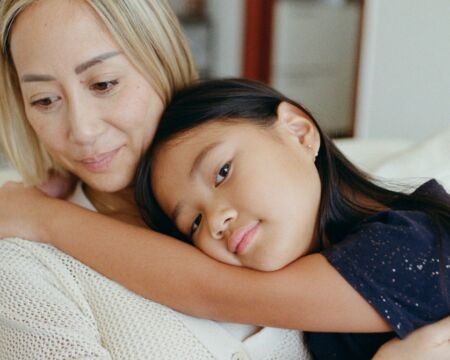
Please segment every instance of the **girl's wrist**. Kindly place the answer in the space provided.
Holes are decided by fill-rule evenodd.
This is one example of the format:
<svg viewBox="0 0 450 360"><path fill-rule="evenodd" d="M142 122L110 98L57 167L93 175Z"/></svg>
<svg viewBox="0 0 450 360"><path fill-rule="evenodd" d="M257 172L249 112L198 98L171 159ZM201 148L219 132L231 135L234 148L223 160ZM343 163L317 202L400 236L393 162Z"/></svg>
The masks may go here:
<svg viewBox="0 0 450 360"><path fill-rule="evenodd" d="M75 205L69 203L65 200L47 197L45 201L41 204L41 208L37 216L32 221L33 232L36 236L36 241L56 246L58 246L58 238L61 242L64 238L64 236L58 236L61 230L62 219L70 218L70 214L68 210L70 207Z"/></svg>

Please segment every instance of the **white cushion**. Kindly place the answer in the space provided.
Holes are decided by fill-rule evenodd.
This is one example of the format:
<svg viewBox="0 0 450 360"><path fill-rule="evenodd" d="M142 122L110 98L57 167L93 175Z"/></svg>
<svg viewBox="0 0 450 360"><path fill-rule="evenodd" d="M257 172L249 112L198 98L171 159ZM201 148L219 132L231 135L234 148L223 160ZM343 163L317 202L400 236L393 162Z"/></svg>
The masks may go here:
<svg viewBox="0 0 450 360"><path fill-rule="evenodd" d="M450 193L450 127L445 130L421 142L407 148L387 159L373 169L373 173L382 178L403 180L408 179L413 179L417 182L422 182L427 179L434 178L438 180L446 189Z"/></svg>
<svg viewBox="0 0 450 360"><path fill-rule="evenodd" d="M368 172L372 172L379 165L392 158L392 156L408 148L414 143L410 140L393 138L391 139L364 139L346 138L333 141L339 149L343 152L348 159L362 169Z"/></svg>

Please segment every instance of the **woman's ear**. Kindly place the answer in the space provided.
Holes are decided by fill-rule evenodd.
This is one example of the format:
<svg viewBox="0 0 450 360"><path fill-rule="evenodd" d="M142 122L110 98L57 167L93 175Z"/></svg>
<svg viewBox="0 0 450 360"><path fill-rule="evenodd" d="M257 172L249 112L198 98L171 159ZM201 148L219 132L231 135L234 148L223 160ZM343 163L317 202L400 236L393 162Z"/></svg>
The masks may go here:
<svg viewBox="0 0 450 360"><path fill-rule="evenodd" d="M299 144L304 146L308 149L312 151L315 156L317 156L320 146L320 136L318 130L313 122L307 114L296 106L285 101L280 103L277 109L277 119L276 124L279 130L286 133L290 136L294 136L297 140Z"/></svg>

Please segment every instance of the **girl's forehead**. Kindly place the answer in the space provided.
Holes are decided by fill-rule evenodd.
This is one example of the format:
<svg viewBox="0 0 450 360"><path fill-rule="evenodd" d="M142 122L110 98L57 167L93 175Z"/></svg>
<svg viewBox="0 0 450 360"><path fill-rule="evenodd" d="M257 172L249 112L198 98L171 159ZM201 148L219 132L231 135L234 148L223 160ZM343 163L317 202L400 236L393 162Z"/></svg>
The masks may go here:
<svg viewBox="0 0 450 360"><path fill-rule="evenodd" d="M204 147L208 147L212 143L226 143L230 144L240 142L245 142L256 137L263 142L265 137L272 138L273 126L262 126L258 123L240 119L218 120L210 121L183 131L170 135L164 140L157 140L159 144L154 151L153 155L153 159L162 155L167 152L171 152L175 158L184 157L188 154L201 151ZM163 126L170 126L168 123Z"/></svg>
<svg viewBox="0 0 450 360"><path fill-rule="evenodd" d="M191 141L194 141L200 138L207 138L224 136L229 133L233 133L243 131L252 131L259 132L264 128L257 124L245 119L237 118L231 118L229 119L212 119L204 123L196 125L190 128L188 128L173 135L169 135L168 140L162 142L165 143L171 144L172 146ZM170 124L165 124L165 126L170 127Z"/></svg>
<svg viewBox="0 0 450 360"><path fill-rule="evenodd" d="M153 158L154 160L158 160L163 157L167 159L169 157L177 158L181 157L185 158L193 153L200 151L209 144L227 136L230 128L225 124L221 124L210 122L178 133L171 136L159 144L154 151Z"/></svg>
<svg viewBox="0 0 450 360"><path fill-rule="evenodd" d="M166 141L162 141L155 149L152 158L152 166L159 170L164 169L167 165L167 170L173 166L182 168L195 161L201 154L205 154L209 152L213 149L228 149L238 144L248 145L251 141L255 141L255 137L261 141L263 141L261 134L268 130L255 124L252 124L247 121L212 121L193 128L175 135Z"/></svg>

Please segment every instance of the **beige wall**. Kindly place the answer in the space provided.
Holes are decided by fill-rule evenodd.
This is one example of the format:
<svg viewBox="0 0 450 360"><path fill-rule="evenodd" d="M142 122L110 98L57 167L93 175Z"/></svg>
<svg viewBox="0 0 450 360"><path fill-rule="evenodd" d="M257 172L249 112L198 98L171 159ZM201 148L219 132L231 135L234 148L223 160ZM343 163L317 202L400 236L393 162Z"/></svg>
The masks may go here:
<svg viewBox="0 0 450 360"><path fill-rule="evenodd" d="M420 140L443 129L450 126L450 0L365 0L364 31L359 89L357 105L357 121L356 136L365 138L388 137L404 137L409 139Z"/></svg>

